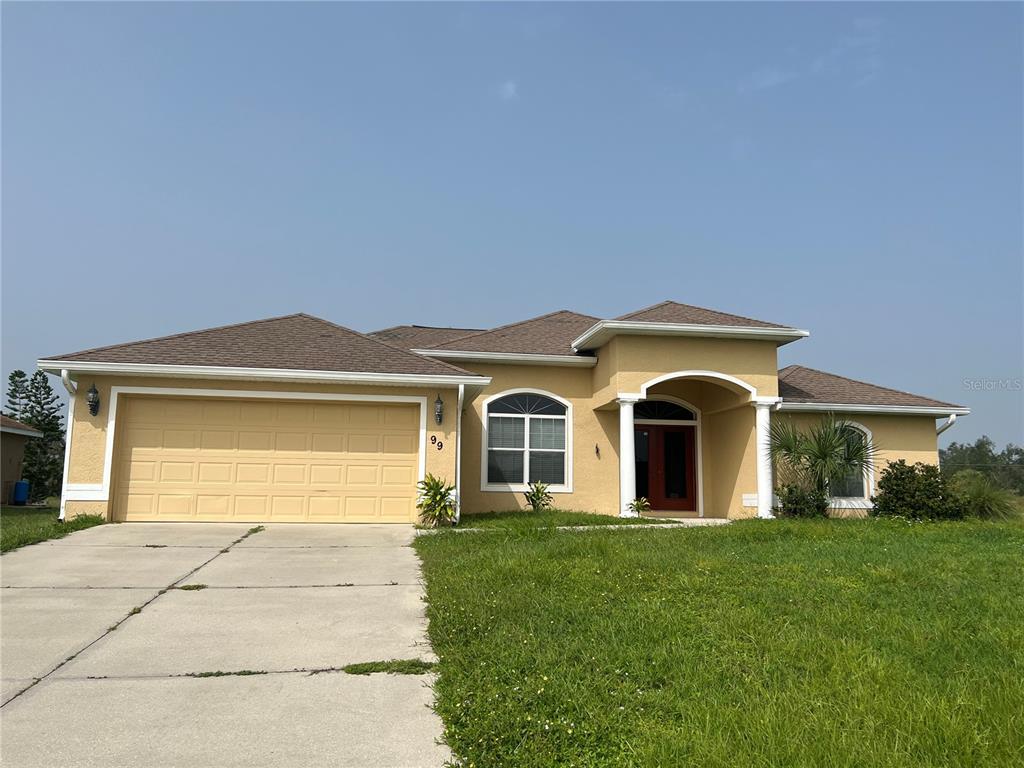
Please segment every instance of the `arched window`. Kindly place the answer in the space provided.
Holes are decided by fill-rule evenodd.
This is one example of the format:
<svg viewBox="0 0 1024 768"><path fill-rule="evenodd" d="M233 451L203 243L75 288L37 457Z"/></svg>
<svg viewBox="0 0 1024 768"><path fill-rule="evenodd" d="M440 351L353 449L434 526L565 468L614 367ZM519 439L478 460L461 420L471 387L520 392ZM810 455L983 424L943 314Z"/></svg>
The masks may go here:
<svg viewBox="0 0 1024 768"><path fill-rule="evenodd" d="M552 486L552 490L567 490L569 410L566 404L546 395L532 392L518 392L498 397L486 403L484 407L484 419L486 435L486 461L484 482L485 488L508 490L522 489L530 482L542 482Z"/></svg>
<svg viewBox="0 0 1024 768"><path fill-rule="evenodd" d="M695 421L696 417L693 411L678 403L662 400L645 400L636 403L634 407L634 420L639 421Z"/></svg>
<svg viewBox="0 0 1024 768"><path fill-rule="evenodd" d="M868 472L855 471L850 473L839 483L834 483L830 489L830 495L835 498L863 499L869 497L868 482ZM849 425L846 434L847 445L859 445L869 440L868 435L861 429L853 425Z"/></svg>

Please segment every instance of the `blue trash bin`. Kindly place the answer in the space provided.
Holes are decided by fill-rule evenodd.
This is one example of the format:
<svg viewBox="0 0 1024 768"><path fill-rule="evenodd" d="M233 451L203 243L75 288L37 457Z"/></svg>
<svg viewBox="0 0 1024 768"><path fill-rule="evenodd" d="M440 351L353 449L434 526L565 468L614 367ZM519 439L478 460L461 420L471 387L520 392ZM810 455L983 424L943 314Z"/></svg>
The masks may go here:
<svg viewBox="0 0 1024 768"><path fill-rule="evenodd" d="M19 480L14 483L12 494L11 503L14 505L21 506L27 503L29 496L29 489L30 485L28 481L24 480Z"/></svg>

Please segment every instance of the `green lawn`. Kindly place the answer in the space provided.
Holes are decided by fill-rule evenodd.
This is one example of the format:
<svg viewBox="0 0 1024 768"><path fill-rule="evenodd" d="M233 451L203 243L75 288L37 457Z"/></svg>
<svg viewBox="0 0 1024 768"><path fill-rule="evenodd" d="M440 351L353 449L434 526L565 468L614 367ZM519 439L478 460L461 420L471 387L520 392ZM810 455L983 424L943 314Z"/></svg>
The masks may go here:
<svg viewBox="0 0 1024 768"><path fill-rule="evenodd" d="M447 741L465 766L877 766L1024 765L1024 525L985 523L910 524L890 521L775 521L745 521L715 528L589 532L513 531L499 538L444 533L415 540L425 568L431 641L439 656L437 693Z"/></svg>
<svg viewBox="0 0 1024 768"><path fill-rule="evenodd" d="M668 523L674 521L649 518L621 518L613 516L562 510L548 510L541 512L525 512L521 510L462 515L459 527L467 528L524 530L542 527L571 526L600 526L630 524L651 524Z"/></svg>
<svg viewBox="0 0 1024 768"><path fill-rule="evenodd" d="M0 510L0 552L7 552L23 546L54 538L61 538L69 533L98 525L104 522L100 516L80 516L66 523L58 521L59 510L55 507L24 507L2 506Z"/></svg>

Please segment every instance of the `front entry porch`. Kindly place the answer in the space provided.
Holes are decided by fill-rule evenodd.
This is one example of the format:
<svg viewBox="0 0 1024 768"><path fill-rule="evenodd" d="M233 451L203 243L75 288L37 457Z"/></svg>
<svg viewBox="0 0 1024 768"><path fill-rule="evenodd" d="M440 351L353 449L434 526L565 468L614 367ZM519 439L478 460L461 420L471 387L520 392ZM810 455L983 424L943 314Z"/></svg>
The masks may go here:
<svg viewBox="0 0 1024 768"><path fill-rule="evenodd" d="M772 486L769 441L771 407L778 401L773 397L758 397L754 389L737 379L712 372L689 372L648 383L635 395L620 394L617 400L619 412L619 444L620 516L629 517L638 514L629 508L636 498L646 498L654 515L668 517L771 517Z"/></svg>

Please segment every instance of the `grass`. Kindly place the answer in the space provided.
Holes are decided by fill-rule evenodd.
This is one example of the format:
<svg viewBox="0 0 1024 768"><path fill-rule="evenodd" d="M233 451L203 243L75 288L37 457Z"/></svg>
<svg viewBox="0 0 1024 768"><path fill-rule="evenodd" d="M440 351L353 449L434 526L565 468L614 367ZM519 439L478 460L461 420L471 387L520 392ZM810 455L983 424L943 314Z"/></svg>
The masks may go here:
<svg viewBox="0 0 1024 768"><path fill-rule="evenodd" d="M342 667L343 672L354 675L367 675L377 673L412 675L419 675L428 673L433 670L435 664L419 659L392 659L394 660L355 663Z"/></svg>
<svg viewBox="0 0 1024 768"><path fill-rule="evenodd" d="M790 521L746 521L716 528L589 532L586 536L542 530L479 538L446 533L416 539L426 579L430 639L438 656L437 704L453 754L467 766L677 766L919 766L1024 764L1024 525L1009 523L912 524L880 520Z"/></svg>
<svg viewBox="0 0 1024 768"><path fill-rule="evenodd" d="M200 583L195 583L193 584L188 584L177 587L178 590L185 591L194 591L206 589L208 585Z"/></svg>
<svg viewBox="0 0 1024 768"><path fill-rule="evenodd" d="M104 521L102 517L94 515L79 516L67 522L58 521L59 508L53 507L25 507L3 506L0 510L0 553L5 553L24 546L47 540L61 538L70 533L102 524Z"/></svg>
<svg viewBox="0 0 1024 768"><path fill-rule="evenodd" d="M541 512L514 510L463 515L458 527L465 528L522 530L543 527L572 526L592 526L654 524L669 523L674 521L650 518L621 518L613 516L581 512L560 510L549 510Z"/></svg>

